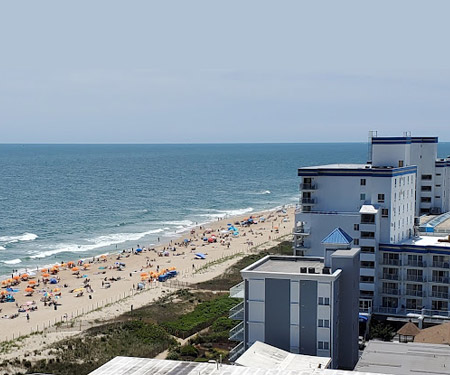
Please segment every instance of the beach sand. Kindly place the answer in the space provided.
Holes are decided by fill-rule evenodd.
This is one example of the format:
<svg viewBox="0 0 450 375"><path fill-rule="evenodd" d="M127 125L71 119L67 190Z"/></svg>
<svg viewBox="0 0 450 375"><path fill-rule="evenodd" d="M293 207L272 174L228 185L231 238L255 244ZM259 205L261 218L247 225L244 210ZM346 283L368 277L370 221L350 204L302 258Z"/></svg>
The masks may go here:
<svg viewBox="0 0 450 375"><path fill-rule="evenodd" d="M292 233L295 208L287 207L285 213L279 210L262 212L252 215L257 218L263 216L266 220L247 227L237 227L240 236L224 238L225 243L208 243L202 240L202 235L206 228L213 230L206 237L216 234L218 240L226 234L220 232L227 229L227 224L242 220L244 216L228 218L208 224L201 229L197 227L194 234L190 232L181 234L177 240L149 249L144 249L140 254L128 253L122 254L121 259L117 259L117 254L111 254L93 263L85 270L81 267L79 278L68 267L61 267L58 276L60 280L57 285L44 285L41 280L32 296L24 296L24 290L29 283L23 281L16 287L21 291L14 294L18 306L37 306L37 310L21 312L15 319L0 318L0 341L15 340L20 336L27 335L34 332L46 330L48 335L58 338L64 333L51 333L56 323L70 321L77 318L73 331L64 334L71 334L90 327L93 321L107 320L130 310L150 303L165 293L170 283L145 281L145 290L138 292L137 287L141 279L141 273L166 269L175 267L178 273L176 277L169 280L190 283L194 283L210 279L220 274L239 258L229 259L230 256L249 252L256 247L276 245L274 240ZM61 298L56 299L58 305L45 306L41 299L46 291L51 291L55 288L60 288ZM19 312L15 302L0 303L1 312L0 316L10 316ZM85 289L82 296L76 297L76 292L69 292L84 287L86 278L93 291ZM113 269L116 262L125 263L123 270ZM204 253L207 259L196 259L196 252ZM158 256L165 248L169 256ZM37 281L42 279L40 271L33 280ZM191 239L190 243L184 245L184 238ZM43 340L33 336L35 343ZM174 246L177 250L167 249ZM36 305L26 305L34 302ZM116 281L109 280L121 278Z"/></svg>

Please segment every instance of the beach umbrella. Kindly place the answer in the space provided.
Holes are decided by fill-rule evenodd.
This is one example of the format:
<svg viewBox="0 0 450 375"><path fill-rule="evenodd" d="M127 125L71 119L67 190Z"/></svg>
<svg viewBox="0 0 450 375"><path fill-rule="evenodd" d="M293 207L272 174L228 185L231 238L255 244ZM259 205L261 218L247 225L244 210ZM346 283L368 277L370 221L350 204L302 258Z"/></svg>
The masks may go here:
<svg viewBox="0 0 450 375"><path fill-rule="evenodd" d="M41 268L41 273L47 273L48 271L48 269L47 268L43 268L42 270Z"/></svg>
<svg viewBox="0 0 450 375"><path fill-rule="evenodd" d="M8 292L4 290L3 289L0 293L0 295L4 295L8 294Z"/></svg>
<svg viewBox="0 0 450 375"><path fill-rule="evenodd" d="M29 287L25 289L25 292L31 293L35 291L34 290L33 288L29 288Z"/></svg>
<svg viewBox="0 0 450 375"><path fill-rule="evenodd" d="M49 273L45 273L41 275L45 278L47 278L51 275Z"/></svg>
<svg viewBox="0 0 450 375"><path fill-rule="evenodd" d="M8 281L7 283L7 280L4 280L0 283L3 285L7 285Z"/></svg>
<svg viewBox="0 0 450 375"><path fill-rule="evenodd" d="M141 248L137 248L136 251L137 252L142 252L142 249Z"/></svg>
<svg viewBox="0 0 450 375"><path fill-rule="evenodd" d="M54 287L53 292L59 292L60 290L60 288L55 288Z"/></svg>
<svg viewBox="0 0 450 375"><path fill-rule="evenodd" d="M147 277L148 275L149 274L144 272L139 275L142 277Z"/></svg>
<svg viewBox="0 0 450 375"><path fill-rule="evenodd" d="M19 280L20 278L20 276L16 275L14 276L13 277L14 280Z"/></svg>
<svg viewBox="0 0 450 375"><path fill-rule="evenodd" d="M210 237L208 240L209 243L212 243L216 241L214 237Z"/></svg>
<svg viewBox="0 0 450 375"><path fill-rule="evenodd" d="M189 242L189 239L185 238L187 239L184 239L184 242L187 243Z"/></svg>
<svg viewBox="0 0 450 375"><path fill-rule="evenodd" d="M28 279L29 275L26 273L22 275L21 276L22 280L24 280Z"/></svg>
<svg viewBox="0 0 450 375"><path fill-rule="evenodd" d="M52 278L51 280L50 278L50 284L57 284L58 282L56 278Z"/></svg>
<svg viewBox="0 0 450 375"><path fill-rule="evenodd" d="M79 268L78 267L74 267L73 266L72 271L75 272L79 271Z"/></svg>
<svg viewBox="0 0 450 375"><path fill-rule="evenodd" d="M36 281L35 280L31 280L27 283L30 285L35 285L36 283Z"/></svg>

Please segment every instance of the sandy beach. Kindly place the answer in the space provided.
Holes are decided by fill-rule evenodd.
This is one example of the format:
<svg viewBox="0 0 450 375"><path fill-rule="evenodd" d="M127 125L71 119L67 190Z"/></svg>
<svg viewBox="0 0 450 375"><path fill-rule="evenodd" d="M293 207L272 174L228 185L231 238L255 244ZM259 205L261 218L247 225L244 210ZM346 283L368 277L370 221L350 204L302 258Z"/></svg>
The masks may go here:
<svg viewBox="0 0 450 375"><path fill-rule="evenodd" d="M78 259L70 259L52 275L51 270L43 271L39 270L36 275L13 286L15 302L0 303L0 341L14 340L23 335L50 329L57 323L70 321L88 315L90 320L104 320L149 303L161 296L169 284L157 281L157 274L164 274L164 270L176 269L177 276L168 280L192 283L207 280L220 274L242 254L264 244L271 245L273 240L291 234L294 220L294 207L289 207L284 210L269 211L252 214L253 219L258 223L247 226L235 225L236 230L230 230L227 224L240 222L249 216L243 216L223 219L181 234L179 238L155 247L139 244L140 252L136 252L137 247L120 254L115 254L87 259L81 265ZM49 284L52 278L56 278L57 284ZM198 253L204 254L205 259L199 259ZM6 284L1 289L6 295Z"/></svg>

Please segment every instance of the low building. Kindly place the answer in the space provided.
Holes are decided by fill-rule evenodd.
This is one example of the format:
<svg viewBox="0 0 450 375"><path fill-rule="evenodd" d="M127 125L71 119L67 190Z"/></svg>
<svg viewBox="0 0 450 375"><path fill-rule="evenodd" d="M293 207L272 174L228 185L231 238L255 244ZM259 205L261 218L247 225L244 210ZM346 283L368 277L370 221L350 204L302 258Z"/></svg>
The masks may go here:
<svg viewBox="0 0 450 375"><path fill-rule="evenodd" d="M285 351L264 343L257 341L234 362L237 365L248 367L252 367L256 365L261 369L307 370L318 369L325 369L329 367L331 363L331 358L327 357L308 356L308 355L295 354Z"/></svg>
<svg viewBox="0 0 450 375"><path fill-rule="evenodd" d="M327 258L290 256L267 256L241 271L244 282L230 291L232 297L241 296L245 301L231 311L231 318L244 320L230 332L230 339L242 341L231 354L231 359L236 358L257 341L263 342L289 352L315 356L330 357L332 361L331 368L340 368L353 369L358 357L358 342L359 248L341 249L337 245Z"/></svg>
<svg viewBox="0 0 450 375"><path fill-rule="evenodd" d="M419 375L440 374L438 375L450 374L450 351L448 345L441 345L391 342L373 341L369 341L362 355L355 368L356 372L379 373L399 375L408 375L412 374Z"/></svg>

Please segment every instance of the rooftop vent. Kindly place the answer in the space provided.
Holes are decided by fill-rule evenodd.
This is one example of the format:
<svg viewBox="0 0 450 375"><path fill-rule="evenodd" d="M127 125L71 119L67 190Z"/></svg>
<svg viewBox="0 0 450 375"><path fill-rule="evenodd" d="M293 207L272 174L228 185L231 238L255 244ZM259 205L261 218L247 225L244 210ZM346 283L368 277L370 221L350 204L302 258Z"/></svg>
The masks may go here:
<svg viewBox="0 0 450 375"><path fill-rule="evenodd" d="M307 267L301 267L300 269L300 273L307 273Z"/></svg>
<svg viewBox="0 0 450 375"><path fill-rule="evenodd" d="M308 269L308 273L313 274L317 273L315 271L315 267L309 267Z"/></svg>
<svg viewBox="0 0 450 375"><path fill-rule="evenodd" d="M325 274L329 275L331 274L330 269L329 267L325 267L322 269L322 273Z"/></svg>

